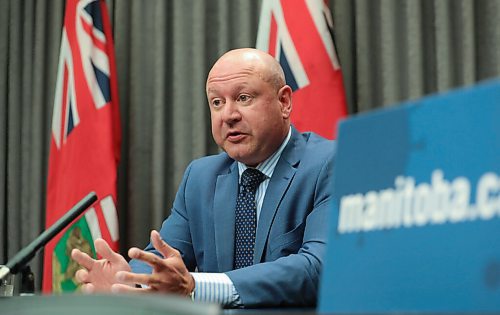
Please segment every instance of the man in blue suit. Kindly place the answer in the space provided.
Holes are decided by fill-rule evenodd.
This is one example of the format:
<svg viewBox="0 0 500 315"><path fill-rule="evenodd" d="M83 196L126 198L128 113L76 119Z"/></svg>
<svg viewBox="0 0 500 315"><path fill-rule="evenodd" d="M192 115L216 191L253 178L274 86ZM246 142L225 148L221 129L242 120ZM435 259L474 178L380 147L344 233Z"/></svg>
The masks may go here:
<svg viewBox="0 0 500 315"><path fill-rule="evenodd" d="M151 242L145 250L131 248L128 254L133 260L128 264L122 256L111 251L103 240L96 240L96 249L103 259L95 260L75 248L71 256L84 267L76 276L85 292L102 291L127 292L145 291L164 292L191 295L194 299L216 302L228 307L291 306L312 306L316 303L319 279L326 245L328 214L330 210L334 143L311 133L300 133L289 123L292 106L292 90L285 82L283 71L278 63L272 56L254 49L238 49L226 53L215 63L208 76L206 87L211 116L213 138L225 152L193 161L187 168L175 199L170 215L164 222L159 232L151 231ZM246 190L243 180L250 172L254 189Z"/></svg>

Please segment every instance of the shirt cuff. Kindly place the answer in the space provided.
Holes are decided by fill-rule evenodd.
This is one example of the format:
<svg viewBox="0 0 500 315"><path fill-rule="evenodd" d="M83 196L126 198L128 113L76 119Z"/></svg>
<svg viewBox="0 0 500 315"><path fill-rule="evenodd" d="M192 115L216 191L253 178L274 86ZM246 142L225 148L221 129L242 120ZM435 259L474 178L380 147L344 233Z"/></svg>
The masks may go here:
<svg viewBox="0 0 500 315"><path fill-rule="evenodd" d="M194 272L190 274L193 276L195 282L194 301L199 301L217 303L225 307L241 307L242 305L239 295L230 278L224 273L202 273Z"/></svg>

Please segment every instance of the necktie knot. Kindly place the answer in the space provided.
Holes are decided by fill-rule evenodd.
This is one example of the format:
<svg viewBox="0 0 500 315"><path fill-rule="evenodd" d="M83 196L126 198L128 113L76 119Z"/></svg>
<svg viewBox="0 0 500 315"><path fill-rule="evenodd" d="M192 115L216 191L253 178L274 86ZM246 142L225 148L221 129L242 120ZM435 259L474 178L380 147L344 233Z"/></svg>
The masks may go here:
<svg viewBox="0 0 500 315"><path fill-rule="evenodd" d="M262 181L264 181L266 177L263 173L256 169L252 168L248 168L242 173L241 178L241 185L247 189L247 190L255 192Z"/></svg>

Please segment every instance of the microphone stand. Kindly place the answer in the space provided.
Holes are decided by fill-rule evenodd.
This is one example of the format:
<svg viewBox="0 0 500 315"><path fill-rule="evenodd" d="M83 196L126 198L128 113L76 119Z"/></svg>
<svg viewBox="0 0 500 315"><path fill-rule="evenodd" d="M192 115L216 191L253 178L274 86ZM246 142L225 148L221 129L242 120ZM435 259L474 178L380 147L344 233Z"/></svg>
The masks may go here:
<svg viewBox="0 0 500 315"><path fill-rule="evenodd" d="M21 270L34 256L38 250L44 246L62 230L66 227L89 207L98 199L95 192L91 192L75 205L50 227L44 231L33 241L16 254L13 258L8 261L6 265L0 266L0 285L5 277L10 274L15 274Z"/></svg>

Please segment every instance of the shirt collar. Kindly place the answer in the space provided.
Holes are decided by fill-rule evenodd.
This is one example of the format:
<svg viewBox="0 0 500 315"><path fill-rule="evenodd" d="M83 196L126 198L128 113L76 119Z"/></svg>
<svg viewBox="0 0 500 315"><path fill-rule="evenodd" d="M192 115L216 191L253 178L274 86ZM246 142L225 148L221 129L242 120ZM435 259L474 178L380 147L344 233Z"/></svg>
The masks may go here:
<svg viewBox="0 0 500 315"><path fill-rule="evenodd" d="M280 146L272 155L262 162L257 165L256 169L262 172L267 178L271 178L278 161L284 149L288 143L291 137L291 126L286 137ZM240 179L243 172L248 168L245 164L238 161L238 167Z"/></svg>

